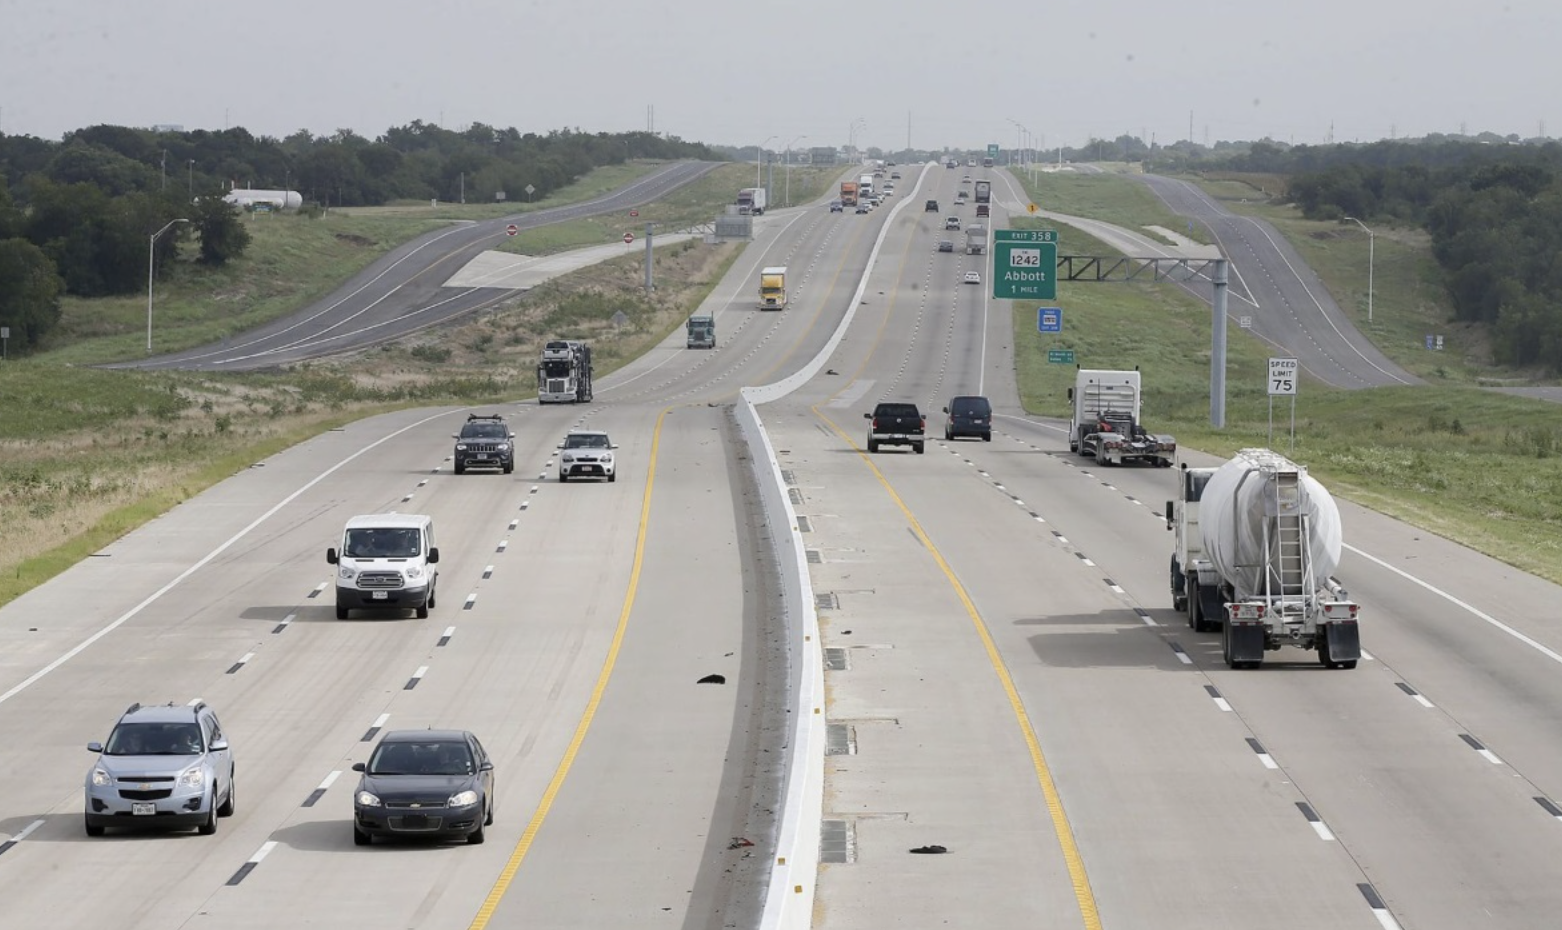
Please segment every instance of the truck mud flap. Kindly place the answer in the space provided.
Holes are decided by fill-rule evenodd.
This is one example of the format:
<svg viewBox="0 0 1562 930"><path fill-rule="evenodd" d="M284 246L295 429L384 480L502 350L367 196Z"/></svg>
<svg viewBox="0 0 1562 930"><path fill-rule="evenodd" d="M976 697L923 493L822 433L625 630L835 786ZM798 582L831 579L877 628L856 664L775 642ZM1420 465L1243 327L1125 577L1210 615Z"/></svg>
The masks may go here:
<svg viewBox="0 0 1562 930"><path fill-rule="evenodd" d="M1200 607L1194 626L1195 632L1214 632L1220 630L1224 624L1227 613L1226 604L1218 585L1201 585L1194 583Z"/></svg>
<svg viewBox="0 0 1562 930"><path fill-rule="evenodd" d="M1264 659L1267 629L1264 625L1255 623L1243 624L1234 624L1227 621L1223 642L1226 664L1231 668L1257 668Z"/></svg>
<svg viewBox="0 0 1562 930"><path fill-rule="evenodd" d="M1320 663L1329 668L1341 667L1348 669L1355 668L1360 657L1359 626L1356 622L1335 622L1322 626L1322 640L1318 647Z"/></svg>

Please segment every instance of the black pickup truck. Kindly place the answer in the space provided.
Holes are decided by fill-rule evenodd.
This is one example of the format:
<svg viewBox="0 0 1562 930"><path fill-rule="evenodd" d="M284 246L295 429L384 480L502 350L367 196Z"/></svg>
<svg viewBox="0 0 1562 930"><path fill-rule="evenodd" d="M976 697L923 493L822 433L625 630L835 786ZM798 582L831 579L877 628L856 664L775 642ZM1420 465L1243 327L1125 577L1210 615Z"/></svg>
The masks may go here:
<svg viewBox="0 0 1562 930"><path fill-rule="evenodd" d="M916 454L924 453L925 417L913 403L878 403L873 412L863 414L871 421L867 439L867 449L869 453L876 453L881 445L910 445Z"/></svg>

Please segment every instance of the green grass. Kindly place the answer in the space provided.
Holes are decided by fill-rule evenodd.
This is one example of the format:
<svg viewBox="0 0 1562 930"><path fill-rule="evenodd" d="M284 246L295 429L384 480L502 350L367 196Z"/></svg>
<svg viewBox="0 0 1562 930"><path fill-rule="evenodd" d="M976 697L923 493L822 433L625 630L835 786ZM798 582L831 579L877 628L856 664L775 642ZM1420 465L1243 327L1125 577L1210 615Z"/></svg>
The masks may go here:
<svg viewBox="0 0 1562 930"><path fill-rule="evenodd" d="M1172 285L1061 283L1057 303L1066 310L1063 334L1037 334L1034 305L1014 308L1017 372L1023 404L1033 413L1067 419L1074 367L1046 363L1047 348L1073 348L1080 367L1142 369L1145 383L1144 421L1149 430L1175 434L1182 446L1225 456L1242 447L1271 445L1304 464L1337 495L1470 546L1534 574L1562 584L1562 405L1510 396L1459 383L1344 391L1305 380L1297 399L1295 444L1288 439L1290 404L1276 402L1274 439L1271 443L1264 379L1270 347L1236 328L1228 331L1226 428L1216 430L1208 424L1210 315L1207 307ZM1106 250L1107 246L1071 229L1070 251Z"/></svg>
<svg viewBox="0 0 1562 930"><path fill-rule="evenodd" d="M1166 242L1165 237L1145 228L1152 225L1161 227L1197 242L1210 242L1207 231L1197 226L1190 231L1186 219L1174 213L1144 184L1133 178L1114 173L1094 174L1071 172L1044 172L1039 170L1033 173L1017 171L1013 175L1020 179L1031 199L1041 210L1097 219L1140 232ZM1073 244L1074 232L1069 230L1069 252L1079 254Z"/></svg>
<svg viewBox="0 0 1562 930"><path fill-rule="evenodd" d="M590 200L654 170L659 164L636 163L597 169L578 182L533 205L406 205L332 210L317 216L302 214L257 214L245 219L253 240L246 256L224 268L212 269L193 263L194 246L186 244L181 261L157 281L152 311L152 341L155 354L179 351L237 336L319 299L399 244L457 220L482 219ZM67 298L62 304L62 324L36 357L56 364L93 365L146 357L147 307L145 292L133 295L99 299Z"/></svg>
<svg viewBox="0 0 1562 930"><path fill-rule="evenodd" d="M665 161L631 161L625 164L604 166L593 170L575 182L544 198L529 200L524 190L507 192L507 200L502 202L469 202L465 204L440 201L432 205L423 201L405 201L378 207L337 208L331 212L357 216L414 216L422 218L446 220L484 220L519 214L587 201L603 196L665 166Z"/></svg>

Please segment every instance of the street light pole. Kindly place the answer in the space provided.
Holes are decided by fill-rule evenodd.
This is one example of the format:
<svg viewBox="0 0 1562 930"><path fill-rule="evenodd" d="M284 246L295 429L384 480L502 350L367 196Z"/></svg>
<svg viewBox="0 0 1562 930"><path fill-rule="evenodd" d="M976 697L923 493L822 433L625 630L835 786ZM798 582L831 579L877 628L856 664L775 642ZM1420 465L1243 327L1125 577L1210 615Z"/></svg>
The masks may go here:
<svg viewBox="0 0 1562 930"><path fill-rule="evenodd" d="M800 135L787 143L786 149L785 178L786 191L784 199L787 207L791 207L790 196L790 151L794 144L807 138L807 135Z"/></svg>
<svg viewBox="0 0 1562 930"><path fill-rule="evenodd" d="M778 137L773 135L765 140L756 147L756 182L755 187L758 188L763 186L761 175L761 162L763 150L765 145Z"/></svg>
<svg viewBox="0 0 1562 930"><path fill-rule="evenodd" d="M189 223L188 219L180 218L171 221L149 237L149 248L147 304L147 353L152 351L153 286L155 269L155 246L157 239L175 225L182 223Z"/></svg>
<svg viewBox="0 0 1562 930"><path fill-rule="evenodd" d="M1343 219L1354 222L1364 230L1369 235L1369 272L1368 295L1369 326L1373 321L1374 272L1375 260L1375 233L1357 218L1347 216Z"/></svg>

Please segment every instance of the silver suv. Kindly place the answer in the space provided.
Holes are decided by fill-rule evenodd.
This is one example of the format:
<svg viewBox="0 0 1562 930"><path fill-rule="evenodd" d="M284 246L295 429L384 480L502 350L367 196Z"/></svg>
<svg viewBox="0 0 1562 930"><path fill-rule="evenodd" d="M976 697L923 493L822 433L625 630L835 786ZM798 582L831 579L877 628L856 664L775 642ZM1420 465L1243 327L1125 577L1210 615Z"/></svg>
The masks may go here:
<svg viewBox="0 0 1562 930"><path fill-rule="evenodd" d="M558 479L562 483L573 477L587 476L602 477L611 482L616 481L616 467L614 451L618 446L610 441L607 433L598 431L571 431L558 447L561 451L559 456Z"/></svg>
<svg viewBox="0 0 1562 930"><path fill-rule="evenodd" d="M106 745L91 741L87 749L101 755L85 779L85 830L88 836L102 836L106 827L194 827L202 836L216 833L217 819L234 813L234 761L225 735L213 710L203 702L186 705L129 706L109 735Z"/></svg>

